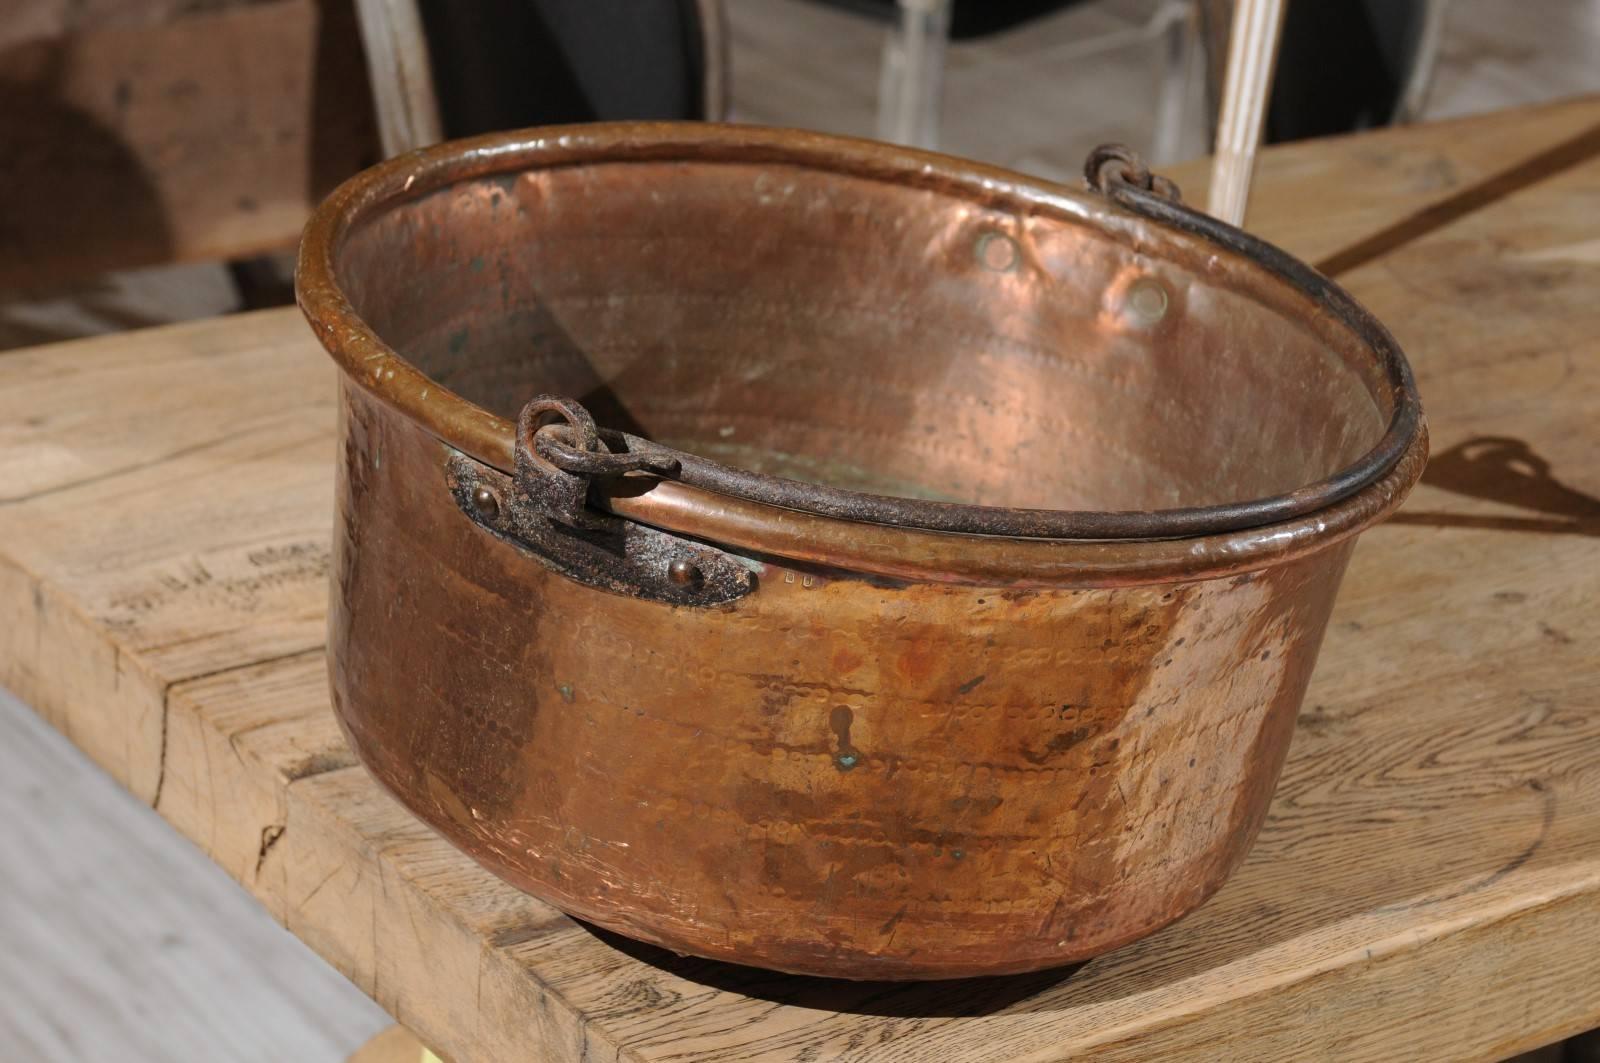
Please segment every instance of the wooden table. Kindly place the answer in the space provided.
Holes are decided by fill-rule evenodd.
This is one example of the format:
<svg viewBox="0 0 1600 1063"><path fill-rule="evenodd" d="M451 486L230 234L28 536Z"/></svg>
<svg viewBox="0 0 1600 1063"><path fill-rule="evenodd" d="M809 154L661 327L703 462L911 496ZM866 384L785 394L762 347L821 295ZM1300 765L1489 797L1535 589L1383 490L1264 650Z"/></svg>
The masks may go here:
<svg viewBox="0 0 1600 1063"><path fill-rule="evenodd" d="M1501 1056L1600 1024L1600 192L1600 100L1268 151L1252 227L1334 271L1396 332L1412 356L1432 421L1436 458L1404 512L1363 539L1348 577L1269 820L1248 862L1212 901L1178 925L1077 969L990 981L898 986L828 983L684 959L593 932L494 880L405 814L355 766L330 717L324 682L323 625L333 467L333 373L291 309L0 355L0 679L237 878L282 922L440 1052L458 1060L783 1060L1452 1059Z"/></svg>

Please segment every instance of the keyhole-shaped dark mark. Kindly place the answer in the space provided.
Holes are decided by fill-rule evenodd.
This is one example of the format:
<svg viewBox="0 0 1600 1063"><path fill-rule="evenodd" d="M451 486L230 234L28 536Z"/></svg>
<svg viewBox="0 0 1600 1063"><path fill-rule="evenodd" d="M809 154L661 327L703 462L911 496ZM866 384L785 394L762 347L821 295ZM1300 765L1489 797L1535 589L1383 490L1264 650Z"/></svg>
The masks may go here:
<svg viewBox="0 0 1600 1063"><path fill-rule="evenodd" d="M851 744L850 731L853 721L853 714L851 708L842 705L834 707L830 715L830 726L837 739L838 750L834 759L840 770L847 771L854 768L860 761L859 751Z"/></svg>

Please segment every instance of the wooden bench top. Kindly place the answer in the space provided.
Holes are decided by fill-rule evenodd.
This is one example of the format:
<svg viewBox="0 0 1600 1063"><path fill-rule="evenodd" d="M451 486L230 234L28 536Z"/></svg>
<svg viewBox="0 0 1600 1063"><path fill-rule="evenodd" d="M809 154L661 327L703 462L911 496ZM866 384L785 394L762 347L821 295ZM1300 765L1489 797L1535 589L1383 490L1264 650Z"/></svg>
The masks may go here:
<svg viewBox="0 0 1600 1063"><path fill-rule="evenodd" d="M797 978L683 958L589 930L484 873L380 793L347 751L326 702L323 638L333 473L333 371L292 309L0 354L0 680L217 861L288 927L442 1054L461 1061L923 1060L1461 1058L1501 1056L1600 1024L1600 100L1269 150L1263 158L1252 228L1334 271L1398 336L1413 360L1433 428L1434 462L1399 517L1366 534L1350 568L1272 812L1247 863L1212 901L1176 926L1075 969L958 984L866 985Z"/></svg>

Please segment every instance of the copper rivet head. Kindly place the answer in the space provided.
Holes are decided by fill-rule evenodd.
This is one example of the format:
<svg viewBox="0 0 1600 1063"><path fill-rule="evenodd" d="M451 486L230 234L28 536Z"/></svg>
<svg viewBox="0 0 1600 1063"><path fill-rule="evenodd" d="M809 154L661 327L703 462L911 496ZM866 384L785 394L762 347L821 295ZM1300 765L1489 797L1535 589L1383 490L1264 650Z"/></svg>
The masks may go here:
<svg viewBox="0 0 1600 1063"><path fill-rule="evenodd" d="M679 559L671 562L668 567L668 579L675 585L688 589L693 589L699 587L703 581L703 575L698 567L686 560Z"/></svg>
<svg viewBox="0 0 1600 1063"><path fill-rule="evenodd" d="M1015 242L1006 234L995 231L987 231L980 236L976 245L977 258L984 267L995 272L1009 272L1015 268L1020 258L1020 252Z"/></svg>
<svg viewBox="0 0 1600 1063"><path fill-rule="evenodd" d="M472 503L474 508L481 517L488 520L492 520L498 516L500 509L500 502L496 493L490 488L483 486L479 486L472 492Z"/></svg>
<svg viewBox="0 0 1600 1063"><path fill-rule="evenodd" d="M1170 301L1166 289L1157 281L1152 278L1141 278L1133 283L1126 292L1125 313L1131 323L1139 327L1152 327L1160 322L1166 316Z"/></svg>

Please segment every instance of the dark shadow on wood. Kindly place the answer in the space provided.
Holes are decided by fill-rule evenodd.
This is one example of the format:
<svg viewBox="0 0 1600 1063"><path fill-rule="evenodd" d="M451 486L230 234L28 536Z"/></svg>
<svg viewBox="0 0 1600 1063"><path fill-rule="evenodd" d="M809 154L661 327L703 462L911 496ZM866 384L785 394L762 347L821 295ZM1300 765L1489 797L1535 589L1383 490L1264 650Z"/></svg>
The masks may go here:
<svg viewBox="0 0 1600 1063"><path fill-rule="evenodd" d="M1545 534L1600 536L1600 521L1565 521L1530 518L1474 516L1451 514L1401 512L1387 519L1390 524L1461 528L1496 531L1527 532Z"/></svg>
<svg viewBox="0 0 1600 1063"><path fill-rule="evenodd" d="M971 1017L1018 1010L1028 999L1069 981L1082 963L1029 974L923 982L855 981L785 974L752 967L680 955L579 921L579 925L601 940L634 959L697 985L790 1006L851 1014L901 1018Z"/></svg>
<svg viewBox="0 0 1600 1063"><path fill-rule="evenodd" d="M1389 519L1396 524L1600 536L1600 499L1562 483L1552 475L1549 463L1522 440L1499 436L1474 437L1430 458L1421 482L1455 494L1547 514L1541 517L1451 514L1402 511Z"/></svg>
<svg viewBox="0 0 1600 1063"><path fill-rule="evenodd" d="M20 74L0 81L0 249L0 287L34 290L62 284L111 266L131 266L170 260L173 242L164 206L149 174L116 129L62 102L60 90L66 59L61 41L36 41L0 52L0 68Z"/></svg>
<svg viewBox="0 0 1600 1063"><path fill-rule="evenodd" d="M1578 165L1600 154L1600 123L1502 172L1484 180L1389 226L1319 262L1315 268L1329 277L1335 277L1364 265L1512 194Z"/></svg>

